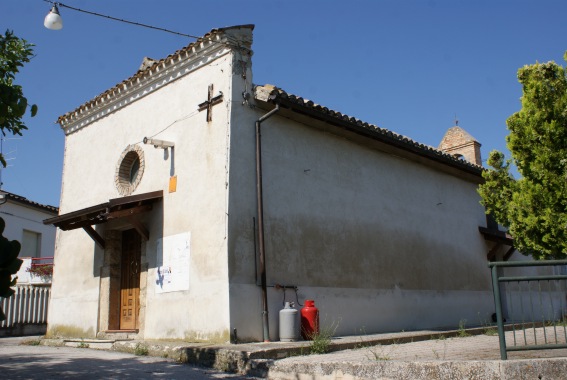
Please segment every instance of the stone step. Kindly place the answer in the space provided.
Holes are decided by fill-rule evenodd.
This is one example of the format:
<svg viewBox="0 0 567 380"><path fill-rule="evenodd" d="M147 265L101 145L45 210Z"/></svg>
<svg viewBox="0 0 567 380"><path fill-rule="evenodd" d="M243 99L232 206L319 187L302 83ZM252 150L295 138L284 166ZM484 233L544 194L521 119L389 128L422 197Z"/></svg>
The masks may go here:
<svg viewBox="0 0 567 380"><path fill-rule="evenodd" d="M134 330L131 331L119 330L115 331L104 331L97 334L97 339L108 340L120 341L127 340L134 340L139 339L138 332Z"/></svg>
<svg viewBox="0 0 567 380"><path fill-rule="evenodd" d="M112 348L116 340L102 339L64 339L63 342L65 346L81 348L87 348L104 350L108 350Z"/></svg>

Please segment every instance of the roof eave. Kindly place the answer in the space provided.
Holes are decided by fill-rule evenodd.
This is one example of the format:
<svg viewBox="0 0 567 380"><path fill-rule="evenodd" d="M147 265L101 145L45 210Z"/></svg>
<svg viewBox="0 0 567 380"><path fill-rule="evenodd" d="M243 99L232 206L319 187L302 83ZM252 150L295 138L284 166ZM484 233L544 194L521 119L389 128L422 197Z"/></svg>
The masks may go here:
<svg viewBox="0 0 567 380"><path fill-rule="evenodd" d="M5 193L8 202L16 203L20 205L38 210L55 215L58 215L59 210L56 206L46 205L31 201L24 197L19 196L11 193Z"/></svg>
<svg viewBox="0 0 567 380"><path fill-rule="evenodd" d="M183 56L189 56L197 53L204 48L204 43L231 43L230 38L224 34L231 29L247 29L254 30L254 24L246 24L220 28L216 28L207 33L193 42L162 59L156 61L142 70L138 70L135 74L110 88L72 110L58 117L56 121L63 129L83 112L100 107L103 104L113 98L122 91L132 86L136 81L150 75L161 66L166 66ZM251 47L239 46L242 49Z"/></svg>
<svg viewBox="0 0 567 380"><path fill-rule="evenodd" d="M310 106L304 105L279 95L275 90L266 98L262 99L256 98L257 105L264 109L269 110L276 104L280 105L280 115L291 117L295 114L303 115L350 132L379 143L379 149L388 153L394 154L429 165L472 182L479 183L483 182L482 174L483 168L449 156L440 151L420 145L416 145L407 138L400 139L397 135L391 132L381 133L371 129L359 120L343 115L336 117ZM291 111L286 114L285 110Z"/></svg>

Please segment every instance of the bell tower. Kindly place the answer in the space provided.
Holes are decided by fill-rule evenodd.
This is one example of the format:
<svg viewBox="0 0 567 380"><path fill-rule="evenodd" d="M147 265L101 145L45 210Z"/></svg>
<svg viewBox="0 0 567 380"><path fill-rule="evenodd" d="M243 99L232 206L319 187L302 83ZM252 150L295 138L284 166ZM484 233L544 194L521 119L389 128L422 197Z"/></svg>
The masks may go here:
<svg viewBox="0 0 567 380"><path fill-rule="evenodd" d="M438 149L444 152L463 159L473 164L480 166L482 166L482 162L480 149L481 145L476 139L458 125L458 121L456 121L456 125L453 127L448 129L438 147Z"/></svg>

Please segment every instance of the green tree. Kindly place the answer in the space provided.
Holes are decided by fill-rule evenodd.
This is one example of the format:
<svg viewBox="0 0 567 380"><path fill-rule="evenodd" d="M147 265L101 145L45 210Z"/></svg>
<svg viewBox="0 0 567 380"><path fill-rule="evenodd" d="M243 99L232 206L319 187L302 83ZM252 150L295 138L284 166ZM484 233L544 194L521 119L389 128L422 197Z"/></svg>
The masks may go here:
<svg viewBox="0 0 567 380"><path fill-rule="evenodd" d="M23 65L28 62L33 55L33 45L24 40L17 37L11 31L7 30L4 35L0 35L0 130L4 136L9 132L15 135L22 135L22 131L27 129L26 125L23 123L22 118L25 114L28 107L28 103L27 98L23 95L23 91L21 86L14 84L15 76ZM32 117L37 114L37 105L30 105L30 113ZM6 168L6 161L0 153L0 163Z"/></svg>
<svg viewBox="0 0 567 380"><path fill-rule="evenodd" d="M507 145L512 157L506 161L502 152L492 151L487 162L492 168L482 173L485 181L479 189L483 204L496 221L507 228L513 237L517 249L526 255L530 254L537 259L557 259L567 257L567 84L566 69L554 62L547 62L524 66L518 70L518 79L522 86L521 110L507 119L508 128ZM515 165L522 176L516 180L510 173L510 165ZM564 57L567 61L567 52Z"/></svg>
<svg viewBox="0 0 567 380"><path fill-rule="evenodd" d="M5 227L5 222L0 216L0 297L6 298L12 296L15 292L11 287L16 285L17 277L12 280L12 276L18 272L23 262L18 256L20 252L21 246L17 240L10 241L2 235ZM0 306L0 321L4 320L5 316Z"/></svg>

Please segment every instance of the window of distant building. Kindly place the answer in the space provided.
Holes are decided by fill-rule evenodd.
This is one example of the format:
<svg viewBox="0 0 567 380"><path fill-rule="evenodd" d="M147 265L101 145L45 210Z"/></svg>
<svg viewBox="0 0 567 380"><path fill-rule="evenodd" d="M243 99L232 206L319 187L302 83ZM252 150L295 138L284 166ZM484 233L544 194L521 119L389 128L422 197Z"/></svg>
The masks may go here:
<svg viewBox="0 0 567 380"><path fill-rule="evenodd" d="M27 230L23 230L21 249L19 257L40 257L41 253L41 233L36 232Z"/></svg>

